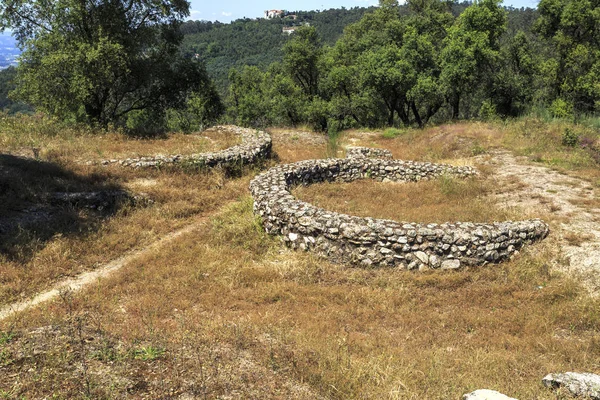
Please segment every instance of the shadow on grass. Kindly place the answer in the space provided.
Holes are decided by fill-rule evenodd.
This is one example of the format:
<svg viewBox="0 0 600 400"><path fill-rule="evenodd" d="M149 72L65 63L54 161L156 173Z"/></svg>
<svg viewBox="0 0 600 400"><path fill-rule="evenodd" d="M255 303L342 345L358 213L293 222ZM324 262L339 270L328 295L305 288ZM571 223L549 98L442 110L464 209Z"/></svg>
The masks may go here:
<svg viewBox="0 0 600 400"><path fill-rule="evenodd" d="M97 229L101 220L115 214L121 208L127 205L131 199L125 191L116 185L106 183L106 177L98 175L82 176L53 163L9 155L0 154L0 255L13 260L25 260L29 258L49 240L57 235L80 235Z"/></svg>

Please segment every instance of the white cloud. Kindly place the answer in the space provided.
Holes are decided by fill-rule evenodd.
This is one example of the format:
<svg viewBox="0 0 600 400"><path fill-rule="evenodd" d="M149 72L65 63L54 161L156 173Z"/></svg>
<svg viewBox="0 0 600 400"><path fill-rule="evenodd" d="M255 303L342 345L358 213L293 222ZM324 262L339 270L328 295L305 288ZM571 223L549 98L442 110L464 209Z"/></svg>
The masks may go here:
<svg viewBox="0 0 600 400"><path fill-rule="evenodd" d="M228 17L232 16L232 13L231 12L227 12L223 11L221 14L226 17Z"/></svg>
<svg viewBox="0 0 600 400"><path fill-rule="evenodd" d="M199 19L200 15L202 14L200 11L196 10L190 10L190 14L187 18L188 20L192 20Z"/></svg>

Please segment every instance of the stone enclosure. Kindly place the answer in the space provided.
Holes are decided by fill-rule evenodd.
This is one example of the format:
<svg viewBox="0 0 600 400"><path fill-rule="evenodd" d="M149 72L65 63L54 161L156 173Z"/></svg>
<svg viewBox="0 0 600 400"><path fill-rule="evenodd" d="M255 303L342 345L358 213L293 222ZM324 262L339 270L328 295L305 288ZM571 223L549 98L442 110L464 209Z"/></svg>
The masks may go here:
<svg viewBox="0 0 600 400"><path fill-rule="evenodd" d="M380 181L411 182L435 178L446 174L462 178L474 176L479 173L471 167L456 167L448 165L388 159L391 155L388 151L377 149L351 148L348 152L351 158L342 159L308 160L286 165L279 165L256 177L250 184L255 214L261 217L265 230L271 234L282 235L284 241L290 248L313 251L335 262L350 263L359 266L397 267L404 269L457 269L465 265L481 265L499 262L507 259L525 244L545 238L549 232L549 226L541 220L532 220L513 222L479 223L461 222L438 224L426 224L357 217L324 210L297 199L290 192L293 187L321 182L350 181L368 178Z"/></svg>
<svg viewBox="0 0 600 400"><path fill-rule="evenodd" d="M137 158L130 158L122 160L105 160L100 163L104 165L117 164L128 167L137 168L158 167L179 164L184 164L211 168L215 167L234 168L239 166L252 164L262 159L266 159L270 156L272 144L271 137L265 132L252 129L241 128L236 126L218 126L211 128L220 131L233 132L241 137L241 144L220 151L187 155L159 155Z"/></svg>

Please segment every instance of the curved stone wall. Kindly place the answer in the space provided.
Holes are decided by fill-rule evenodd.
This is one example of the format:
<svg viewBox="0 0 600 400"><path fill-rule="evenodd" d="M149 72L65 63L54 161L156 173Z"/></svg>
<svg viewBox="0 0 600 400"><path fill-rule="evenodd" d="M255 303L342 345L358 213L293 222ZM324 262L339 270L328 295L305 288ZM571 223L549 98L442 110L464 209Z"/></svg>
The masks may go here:
<svg viewBox="0 0 600 400"><path fill-rule="evenodd" d="M540 220L492 223L466 223L422 224L351 216L325 210L297 199L289 192L294 186L337 181L347 182L365 178L403 182L414 182L437 177L444 174L465 177L476 175L477 171L470 167L456 167L445 165L395 160L359 158L310 160L277 166L258 176L251 182L250 187L254 201L254 213L261 217L267 233L282 235L286 244L292 248L314 251L334 261L364 266L394 266L405 269L456 269L464 265L478 265L505 260L526 243L542 239L549 234L549 226Z"/></svg>
<svg viewBox="0 0 600 400"><path fill-rule="evenodd" d="M393 157L391 151L384 149L364 147L351 146L346 148L346 158L379 158L392 159Z"/></svg>
<svg viewBox="0 0 600 400"><path fill-rule="evenodd" d="M106 160L102 161L102 165L117 164L128 167L137 168L158 167L166 165L172 165L184 163L201 166L210 167L232 167L251 164L261 159L269 158L271 152L272 144L271 137L266 132L232 126L217 126L212 129L223 131L232 132L241 136L241 144L226 149L221 151L186 155L164 155L136 158L132 158L121 160Z"/></svg>

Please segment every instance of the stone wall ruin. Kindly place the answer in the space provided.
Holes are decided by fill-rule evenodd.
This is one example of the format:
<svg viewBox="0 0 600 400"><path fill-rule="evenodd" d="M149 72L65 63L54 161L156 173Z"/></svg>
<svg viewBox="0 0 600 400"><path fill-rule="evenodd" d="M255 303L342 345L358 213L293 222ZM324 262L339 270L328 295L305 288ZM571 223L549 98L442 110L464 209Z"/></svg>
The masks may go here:
<svg viewBox="0 0 600 400"><path fill-rule="evenodd" d="M271 137L266 132L232 126L218 126L211 128L220 131L233 132L241 137L241 144L233 146L221 151L202 153L187 155L159 155L136 158L130 158L122 160L102 160L101 165L119 164L126 167L139 168L157 167L179 164L212 168L215 167L222 167L229 168L252 164L262 159L268 158L271 153L272 144Z"/></svg>
<svg viewBox="0 0 600 400"><path fill-rule="evenodd" d="M525 244L545 238L549 232L549 226L541 220L513 221L489 223L460 222L439 224L426 224L357 217L325 210L296 199L291 193L292 187L322 182L350 182L358 179L371 178L379 181L412 182L438 177L447 174L462 178L470 177L479 174L471 167L456 167L448 165L386 159L367 158L370 154L361 150L359 158L312 160L277 166L258 176L251 182L250 187L254 202L254 213L261 217L264 228L269 233L282 236L286 245L294 249L313 251L335 262L348 263L359 266L397 267L403 269L456 269L466 265L482 265L506 260Z"/></svg>
<svg viewBox="0 0 600 400"><path fill-rule="evenodd" d="M346 148L346 158L377 158L392 159L393 157L391 151L384 149L364 147L350 146Z"/></svg>

